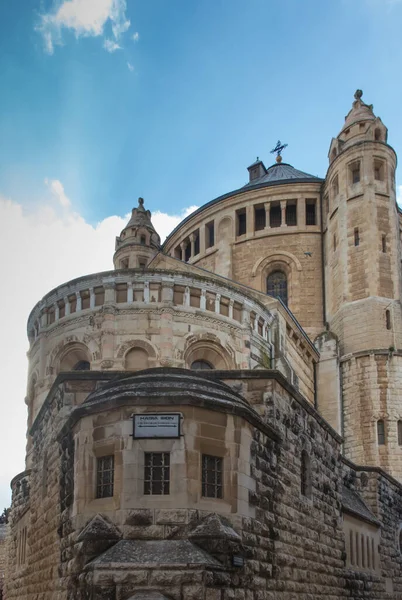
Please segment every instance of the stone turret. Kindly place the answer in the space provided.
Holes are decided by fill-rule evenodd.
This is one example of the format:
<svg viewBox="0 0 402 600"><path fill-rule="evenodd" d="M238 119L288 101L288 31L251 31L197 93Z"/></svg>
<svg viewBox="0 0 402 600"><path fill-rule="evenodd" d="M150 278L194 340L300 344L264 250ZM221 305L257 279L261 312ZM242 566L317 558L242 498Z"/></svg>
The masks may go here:
<svg viewBox="0 0 402 600"><path fill-rule="evenodd" d="M373 106L363 103L361 90L357 90L352 107L338 136L332 140L329 152L329 164L324 191L323 227L325 252L326 320L331 331L339 340L343 415L345 452L347 457L361 464L381 466L398 478L402 477L402 447L398 441L398 422L401 418L398 396L402 393L400 378L402 370L402 339L399 220L395 191L396 154L387 141L387 129L373 111Z"/></svg>
<svg viewBox="0 0 402 600"><path fill-rule="evenodd" d="M113 259L115 269L140 268L145 268L160 249L160 238L151 221L151 212L145 209L143 197L138 199L138 207L133 208L131 217L125 228L121 232L120 236L116 237L115 253Z"/></svg>

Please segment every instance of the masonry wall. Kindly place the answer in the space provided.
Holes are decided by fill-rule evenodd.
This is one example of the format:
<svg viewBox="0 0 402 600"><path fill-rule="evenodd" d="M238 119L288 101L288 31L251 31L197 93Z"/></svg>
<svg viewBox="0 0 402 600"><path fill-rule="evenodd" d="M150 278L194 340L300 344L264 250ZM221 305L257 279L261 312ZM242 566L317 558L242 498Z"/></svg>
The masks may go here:
<svg viewBox="0 0 402 600"><path fill-rule="evenodd" d="M399 480L402 479L402 448L398 440L398 421L402 419L402 409L400 400L402 392L402 358L400 353L391 354L387 352L379 353L372 352L349 358L341 362L343 387L344 425L344 451L346 457L358 464L364 464L381 467ZM385 445L378 444L377 425L378 420L383 420L385 428Z"/></svg>
<svg viewBox="0 0 402 600"><path fill-rule="evenodd" d="M1 600L3 591L4 581L5 568L6 564L6 536L7 526L4 524L0 524L0 600Z"/></svg>

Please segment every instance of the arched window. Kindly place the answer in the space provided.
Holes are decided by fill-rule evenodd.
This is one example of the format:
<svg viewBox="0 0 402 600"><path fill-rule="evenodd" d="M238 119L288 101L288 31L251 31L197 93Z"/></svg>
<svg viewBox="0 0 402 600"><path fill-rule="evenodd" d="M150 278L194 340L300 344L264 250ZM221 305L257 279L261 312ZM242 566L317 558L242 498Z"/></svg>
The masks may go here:
<svg viewBox="0 0 402 600"><path fill-rule="evenodd" d="M90 370L90 364L88 361L84 360L81 360L77 362L72 369L74 371L83 371Z"/></svg>
<svg viewBox="0 0 402 600"><path fill-rule="evenodd" d="M81 370L90 370L89 357L89 353L86 347L79 345L68 348L66 353L62 357L59 368L60 372L72 371Z"/></svg>
<svg viewBox="0 0 402 600"><path fill-rule="evenodd" d="M214 369L213 365L207 361L205 360L195 360L191 365L191 369L196 370L210 370Z"/></svg>
<svg viewBox="0 0 402 600"><path fill-rule="evenodd" d="M383 420L378 420L377 423L377 437L378 445L385 445L385 425Z"/></svg>
<svg viewBox="0 0 402 600"><path fill-rule="evenodd" d="M276 271L267 276L267 294L268 294L276 298L280 298L286 306L288 302L288 297L287 278L285 273L281 271Z"/></svg>
<svg viewBox="0 0 402 600"><path fill-rule="evenodd" d="M300 481L301 489L301 494L306 497L310 498L312 489L311 478L311 468L310 457L304 449L301 455L301 483Z"/></svg>

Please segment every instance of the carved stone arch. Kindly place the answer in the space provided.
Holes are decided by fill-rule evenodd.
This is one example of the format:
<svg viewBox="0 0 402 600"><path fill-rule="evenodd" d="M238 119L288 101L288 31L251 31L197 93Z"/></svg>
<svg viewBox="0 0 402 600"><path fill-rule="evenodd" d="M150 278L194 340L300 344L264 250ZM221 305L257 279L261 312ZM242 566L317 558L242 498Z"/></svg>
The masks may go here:
<svg viewBox="0 0 402 600"><path fill-rule="evenodd" d="M267 255L257 260L252 269L252 276L257 277L257 282L259 279L259 288L263 293L267 293L267 278L272 272L279 271L285 273L287 281L287 292L288 304L293 311L297 312L299 305L299 280L298 273L302 271L302 266L300 260L292 254L283 250L278 251L274 251Z"/></svg>
<svg viewBox="0 0 402 600"><path fill-rule="evenodd" d="M278 261L285 264L290 268L296 268L297 271L302 271L302 266L300 260L296 256L289 252L282 250L276 250L263 257L259 258L255 263L252 269L252 276L255 277L263 270L273 261Z"/></svg>
<svg viewBox="0 0 402 600"><path fill-rule="evenodd" d="M85 348L89 355L88 362L100 359L100 350L96 341L86 336L79 337L75 335L69 335L57 344L49 354L46 365L46 375L50 375L59 372L60 358L68 348L72 348L73 343L84 348Z"/></svg>
<svg viewBox="0 0 402 600"><path fill-rule="evenodd" d="M70 341L63 346L56 358L55 365L55 369L57 373L67 371L76 370L77 365L81 363L87 363L88 367L84 369L80 366L77 370L89 370L92 356L90 351L87 345L80 341Z"/></svg>
<svg viewBox="0 0 402 600"><path fill-rule="evenodd" d="M214 369L219 369L226 370L236 368L235 353L233 349L226 343L223 347L221 340L215 335L211 333L203 333L205 334L192 335L188 336L185 341L184 360L186 367L190 368L193 363L197 361L206 361L212 365Z"/></svg>
<svg viewBox="0 0 402 600"><path fill-rule="evenodd" d="M118 347L117 352L117 358L124 358L128 352L132 349L136 347L140 348L146 351L150 358L157 359L158 353L155 347L152 343L147 340L139 339L132 339L123 343Z"/></svg>

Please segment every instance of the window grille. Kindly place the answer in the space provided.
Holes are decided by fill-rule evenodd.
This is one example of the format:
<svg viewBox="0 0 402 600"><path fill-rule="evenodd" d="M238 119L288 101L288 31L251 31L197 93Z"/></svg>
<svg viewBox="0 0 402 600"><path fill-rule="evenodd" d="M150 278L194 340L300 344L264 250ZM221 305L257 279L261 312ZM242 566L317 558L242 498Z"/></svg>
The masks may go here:
<svg viewBox="0 0 402 600"><path fill-rule="evenodd" d="M144 455L144 495L168 495L170 492L170 453L155 453L151 452Z"/></svg>
<svg viewBox="0 0 402 600"><path fill-rule="evenodd" d="M279 204L271 204L270 209L270 227L280 227L281 225L282 217L281 208Z"/></svg>
<svg viewBox="0 0 402 600"><path fill-rule="evenodd" d="M297 208L296 203L290 203L288 202L286 206L286 225L291 226L293 226L297 225Z"/></svg>
<svg viewBox="0 0 402 600"><path fill-rule="evenodd" d="M264 207L256 207L255 210L255 231L263 230L265 228L266 224L266 212Z"/></svg>
<svg viewBox="0 0 402 600"><path fill-rule="evenodd" d="M191 369L196 370L210 370L214 369L214 368L211 363L205 360L195 360L191 365Z"/></svg>
<svg viewBox="0 0 402 600"><path fill-rule="evenodd" d="M96 497L99 498L112 497L114 492L114 455L107 456L101 457L97 459L97 484Z"/></svg>
<svg viewBox="0 0 402 600"><path fill-rule="evenodd" d="M306 200L306 225L316 225L316 201L314 200Z"/></svg>
<svg viewBox="0 0 402 600"><path fill-rule="evenodd" d="M202 455L202 496L212 498L223 498L223 458L206 455Z"/></svg>
<svg viewBox="0 0 402 600"><path fill-rule="evenodd" d="M385 445L385 427L384 422L383 420L379 420L378 422L377 420L377 433L378 445Z"/></svg>
<svg viewBox="0 0 402 600"><path fill-rule="evenodd" d="M267 276L267 294L268 294L276 298L280 298L286 306L288 302L287 279L286 274L281 271L276 271Z"/></svg>

